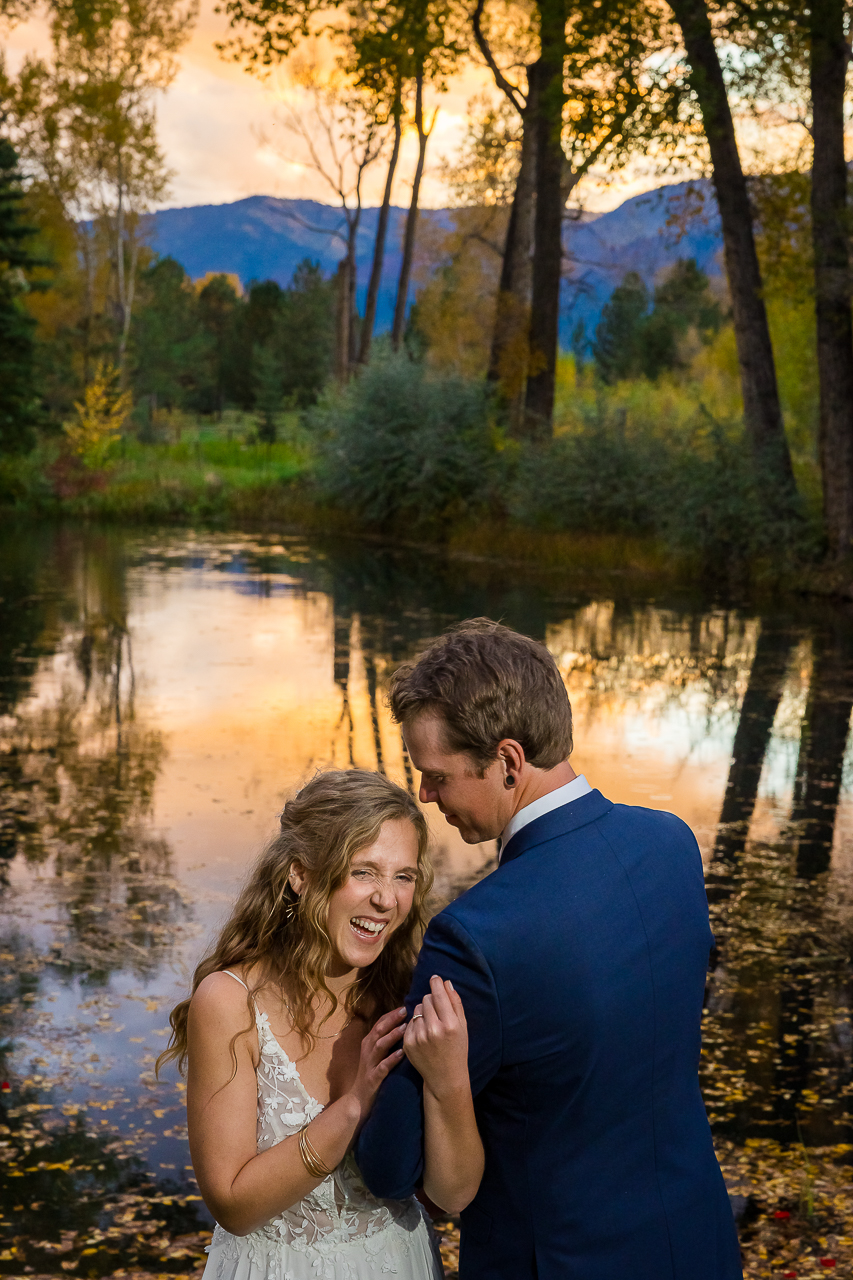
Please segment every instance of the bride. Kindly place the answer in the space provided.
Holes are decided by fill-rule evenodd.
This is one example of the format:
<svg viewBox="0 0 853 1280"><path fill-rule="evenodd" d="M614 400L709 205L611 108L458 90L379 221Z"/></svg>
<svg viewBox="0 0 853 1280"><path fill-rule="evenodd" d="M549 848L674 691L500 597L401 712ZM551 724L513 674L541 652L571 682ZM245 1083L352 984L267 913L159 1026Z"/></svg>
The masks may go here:
<svg viewBox="0 0 853 1280"><path fill-rule="evenodd" d="M431 884L425 818L407 793L378 774L354 770L319 773L283 810L280 833L260 858L212 950L195 971L192 997L176 1006L171 1016L172 1038L165 1055L188 1069L187 1102L191 1156L202 1195L217 1223L203 1280L361 1280L392 1274L400 1280L433 1280L443 1273L428 1219L418 1200L377 1200L366 1189L352 1155L353 1144L383 1080L405 1054L424 1078L425 1151L424 1192L450 1214L464 1209L476 1193L483 1172L483 1150L476 1127L467 1068L467 1032L461 1000L438 976L408 1023L402 1006L425 921L424 901Z"/></svg>

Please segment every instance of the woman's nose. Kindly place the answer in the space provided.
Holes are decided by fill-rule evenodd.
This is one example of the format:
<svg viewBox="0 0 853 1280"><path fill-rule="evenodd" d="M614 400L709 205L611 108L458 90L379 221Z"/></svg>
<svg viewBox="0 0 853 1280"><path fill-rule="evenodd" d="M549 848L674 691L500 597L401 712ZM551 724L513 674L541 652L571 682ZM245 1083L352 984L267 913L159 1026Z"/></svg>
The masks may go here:
<svg viewBox="0 0 853 1280"><path fill-rule="evenodd" d="M375 885L371 900L376 907L390 910L396 902L396 898L391 885L385 882L380 882Z"/></svg>

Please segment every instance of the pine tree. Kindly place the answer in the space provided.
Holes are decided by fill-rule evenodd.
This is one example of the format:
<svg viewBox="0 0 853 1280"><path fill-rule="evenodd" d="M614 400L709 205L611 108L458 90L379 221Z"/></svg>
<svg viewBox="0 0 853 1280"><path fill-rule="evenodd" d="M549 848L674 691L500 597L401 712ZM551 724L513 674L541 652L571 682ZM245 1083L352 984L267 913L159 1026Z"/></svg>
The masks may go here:
<svg viewBox="0 0 853 1280"><path fill-rule="evenodd" d="M33 429L39 419L39 397L35 383L35 323L24 308L23 297L29 290L28 271L44 263L32 253L28 245L36 229L26 224L22 207L24 196L16 152L8 140L0 138L0 453L24 452L33 445Z"/></svg>
<svg viewBox="0 0 853 1280"><path fill-rule="evenodd" d="M643 322L648 312L649 300L648 291L637 272L628 272L603 309L601 319L597 327L593 353L597 371L604 382L611 384L628 377L635 376L642 359Z"/></svg>

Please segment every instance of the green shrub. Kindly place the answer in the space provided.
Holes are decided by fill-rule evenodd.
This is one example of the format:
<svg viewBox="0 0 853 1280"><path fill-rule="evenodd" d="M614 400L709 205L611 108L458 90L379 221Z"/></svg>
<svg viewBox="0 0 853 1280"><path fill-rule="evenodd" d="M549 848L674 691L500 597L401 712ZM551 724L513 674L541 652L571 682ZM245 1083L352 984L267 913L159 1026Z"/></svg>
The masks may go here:
<svg viewBox="0 0 853 1280"><path fill-rule="evenodd" d="M328 392L308 418L316 440L319 485L334 502L340 503L370 523L382 526L404 519L422 525L463 518L484 508L493 490L500 462L501 438L492 420L489 390L483 381L433 373L404 354L382 356L355 377L344 391Z"/></svg>
<svg viewBox="0 0 853 1280"><path fill-rule="evenodd" d="M509 500L510 514L521 523L542 528L582 532L648 534L660 539L675 551L697 555L704 563L726 565L756 557L779 559L814 552L815 535L803 513L790 507L780 491L766 475L758 476L740 424L723 425L700 407L689 423L670 431L643 422L629 431L626 411L600 409L578 413L571 429L542 448L523 448Z"/></svg>

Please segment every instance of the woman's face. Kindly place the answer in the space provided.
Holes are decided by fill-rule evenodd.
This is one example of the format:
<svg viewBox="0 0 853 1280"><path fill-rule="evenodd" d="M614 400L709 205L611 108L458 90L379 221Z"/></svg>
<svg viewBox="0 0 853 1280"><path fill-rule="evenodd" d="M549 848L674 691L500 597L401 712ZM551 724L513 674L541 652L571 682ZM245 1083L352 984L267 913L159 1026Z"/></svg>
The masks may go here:
<svg viewBox="0 0 853 1280"><path fill-rule="evenodd" d="M346 882L331 894L328 907L327 928L335 952L342 969L337 976L372 964L386 945L393 932L405 921L412 907L418 876L418 841L414 826L407 818L385 821L375 842L354 854Z"/></svg>

